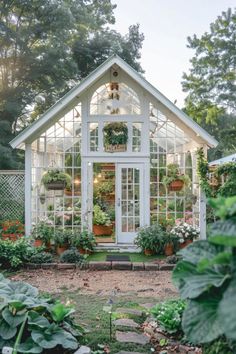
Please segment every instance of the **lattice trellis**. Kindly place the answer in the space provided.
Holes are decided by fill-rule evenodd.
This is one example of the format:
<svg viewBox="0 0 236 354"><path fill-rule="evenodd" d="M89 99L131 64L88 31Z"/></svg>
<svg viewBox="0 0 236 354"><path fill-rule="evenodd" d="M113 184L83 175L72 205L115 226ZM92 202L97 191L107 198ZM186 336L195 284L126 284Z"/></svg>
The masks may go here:
<svg viewBox="0 0 236 354"><path fill-rule="evenodd" d="M24 171L0 171L0 220L9 220L7 219L13 220L18 219L23 221L24 217Z"/></svg>

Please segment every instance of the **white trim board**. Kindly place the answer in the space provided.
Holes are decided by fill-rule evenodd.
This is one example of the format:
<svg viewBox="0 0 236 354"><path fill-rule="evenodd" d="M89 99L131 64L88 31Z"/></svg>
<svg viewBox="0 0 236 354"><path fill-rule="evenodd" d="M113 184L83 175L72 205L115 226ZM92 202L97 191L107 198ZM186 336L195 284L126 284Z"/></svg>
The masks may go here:
<svg viewBox="0 0 236 354"><path fill-rule="evenodd" d="M98 80L114 65L117 65L145 90L163 105L182 122L185 126L190 128L195 133L196 137L200 137L204 143L211 147L215 147L218 143L215 138L210 135L202 128L169 100L147 81L136 71L122 59L118 55L113 55L102 64L71 90L50 108L36 121L24 130L10 142L11 148L16 148L23 144L33 142L42 132L46 130L49 125L53 121L64 112L68 110L72 103L78 101L81 95Z"/></svg>

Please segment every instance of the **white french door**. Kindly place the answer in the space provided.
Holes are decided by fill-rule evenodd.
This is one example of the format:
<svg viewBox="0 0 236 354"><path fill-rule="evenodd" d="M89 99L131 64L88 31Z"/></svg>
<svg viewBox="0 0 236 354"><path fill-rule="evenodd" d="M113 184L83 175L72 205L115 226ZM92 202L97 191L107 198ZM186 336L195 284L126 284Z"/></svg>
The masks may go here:
<svg viewBox="0 0 236 354"><path fill-rule="evenodd" d="M144 169L142 163L130 163L128 164L117 164L117 172L116 187L116 229L117 243L121 243L132 244L137 233L137 229L141 226L143 226L144 218L143 202L144 198Z"/></svg>

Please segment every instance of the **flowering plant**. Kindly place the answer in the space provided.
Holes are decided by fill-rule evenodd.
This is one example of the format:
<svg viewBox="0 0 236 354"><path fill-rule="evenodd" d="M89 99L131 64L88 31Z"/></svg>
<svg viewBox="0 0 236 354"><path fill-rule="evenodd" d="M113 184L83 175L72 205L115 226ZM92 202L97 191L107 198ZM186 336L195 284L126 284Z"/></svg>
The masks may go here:
<svg viewBox="0 0 236 354"><path fill-rule="evenodd" d="M24 225L18 220L7 220L2 223L2 233L5 234L23 234L24 232Z"/></svg>
<svg viewBox="0 0 236 354"><path fill-rule="evenodd" d="M199 228L197 228L184 222L185 223L181 223L172 228L171 233L171 234L176 236L179 238L179 242L182 243L183 243L188 240L192 240L198 238L200 234L200 232Z"/></svg>

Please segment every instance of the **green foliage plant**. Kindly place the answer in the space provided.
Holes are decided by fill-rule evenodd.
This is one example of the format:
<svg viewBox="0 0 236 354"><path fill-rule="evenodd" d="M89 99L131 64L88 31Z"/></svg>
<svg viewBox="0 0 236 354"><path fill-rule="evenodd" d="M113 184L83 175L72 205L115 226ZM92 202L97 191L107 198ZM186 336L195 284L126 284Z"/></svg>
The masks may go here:
<svg viewBox="0 0 236 354"><path fill-rule="evenodd" d="M53 237L54 233L54 230L51 224L47 221L40 220L33 228L31 233L31 237L32 235L33 239L42 240L44 244L45 244L51 241Z"/></svg>
<svg viewBox="0 0 236 354"><path fill-rule="evenodd" d="M66 229L56 229L54 237L54 242L55 246L61 247L73 243L74 234L72 230L68 229L64 228Z"/></svg>
<svg viewBox="0 0 236 354"><path fill-rule="evenodd" d="M152 314L154 318L163 330L170 334L183 332L182 331L182 329L181 324L183 312L186 306L186 302L183 300L169 300L162 303L155 305L151 310L151 314Z"/></svg>
<svg viewBox="0 0 236 354"><path fill-rule="evenodd" d="M188 186L190 182L190 179L188 175L181 174L179 169L179 165L174 163L172 163L167 165L167 175L163 177L163 181L162 181L165 186L169 187L169 185L173 182L177 180L179 180L183 182L185 186Z"/></svg>
<svg viewBox="0 0 236 354"><path fill-rule="evenodd" d="M84 259L83 257L75 247L73 247L63 252L60 257L60 262L63 263L83 263Z"/></svg>
<svg viewBox="0 0 236 354"><path fill-rule="evenodd" d="M38 289L24 282L19 282L11 281L5 278L0 273L0 295L1 301L0 324L0 350L5 346L14 347L15 353L36 353L53 352L54 347L60 348L60 352L67 350L76 350L79 345L79 341L83 334L83 328L76 324L73 317L74 309L59 302L52 298L39 295Z"/></svg>
<svg viewBox="0 0 236 354"><path fill-rule="evenodd" d="M167 235L166 231L162 228L162 226L156 223L150 226L146 226L139 229L136 237L134 243L144 252L145 250L149 250L157 254L162 254L164 251L165 240L167 236Z"/></svg>
<svg viewBox="0 0 236 354"><path fill-rule="evenodd" d="M108 213L107 213L101 209L102 208L98 205L94 205L93 210L93 224L96 225L103 225L110 226L111 224L111 222Z"/></svg>
<svg viewBox="0 0 236 354"><path fill-rule="evenodd" d="M47 190L48 184L58 182L64 183L64 186L69 189L71 186L71 176L68 174L58 169L50 169L52 170L48 170L45 174L43 174L41 181Z"/></svg>
<svg viewBox="0 0 236 354"><path fill-rule="evenodd" d="M123 145L127 144L128 138L128 128L126 123L122 122L112 122L106 124L103 129L104 137L104 142L105 146L108 145L118 145L122 144Z"/></svg>
<svg viewBox="0 0 236 354"><path fill-rule="evenodd" d="M51 254L47 252L39 252L37 253L32 255L29 260L30 263L40 264L47 263L52 263L53 258Z"/></svg>
<svg viewBox="0 0 236 354"><path fill-rule="evenodd" d="M200 186L201 188L205 193L207 197L209 197L213 196L213 191L209 184L208 178L209 172L209 168L207 159L205 156L203 148L202 147L198 149L196 153L197 159L197 173L199 177Z"/></svg>
<svg viewBox="0 0 236 354"><path fill-rule="evenodd" d="M73 245L78 248L80 248L86 251L90 251L90 252L94 251L96 244L96 240L94 234L90 232L87 230L83 230L82 232L78 234L78 236L74 238L74 240Z"/></svg>
<svg viewBox="0 0 236 354"><path fill-rule="evenodd" d="M236 286L236 195L235 197L211 199L209 204L214 208L216 216L220 218L210 228L209 235L207 240L200 240L195 242L179 252L183 258L176 266L173 272L173 280L179 291L182 299L187 300L187 306L183 315L182 326L186 336L189 341L196 344L209 343L225 336L229 344L236 343L236 304L235 300Z"/></svg>

